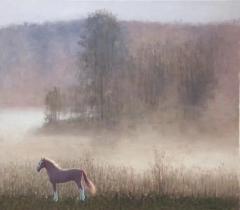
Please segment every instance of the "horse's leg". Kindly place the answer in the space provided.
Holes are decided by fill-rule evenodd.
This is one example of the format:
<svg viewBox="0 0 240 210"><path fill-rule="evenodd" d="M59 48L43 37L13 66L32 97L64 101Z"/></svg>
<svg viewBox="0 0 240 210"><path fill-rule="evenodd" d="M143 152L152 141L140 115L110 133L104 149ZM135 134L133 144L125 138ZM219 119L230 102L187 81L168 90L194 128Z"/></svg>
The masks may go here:
<svg viewBox="0 0 240 210"><path fill-rule="evenodd" d="M58 200L58 195L56 187L56 183L52 183L54 195L53 194L53 199L56 203Z"/></svg>
<svg viewBox="0 0 240 210"><path fill-rule="evenodd" d="M82 186L81 181L78 181L76 182L80 193L80 200L83 201L85 200L85 196L83 184Z"/></svg>

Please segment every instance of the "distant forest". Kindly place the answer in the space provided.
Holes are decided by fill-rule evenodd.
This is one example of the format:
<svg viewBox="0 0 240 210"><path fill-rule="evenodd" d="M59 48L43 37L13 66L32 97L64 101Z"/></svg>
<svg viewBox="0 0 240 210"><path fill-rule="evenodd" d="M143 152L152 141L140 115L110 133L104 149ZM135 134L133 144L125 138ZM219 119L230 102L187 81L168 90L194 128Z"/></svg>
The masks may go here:
<svg viewBox="0 0 240 210"><path fill-rule="evenodd" d="M78 113L91 115L92 119L115 123L131 118L135 121L150 120L157 123L187 120L192 122L199 121L218 127L237 128L238 114L238 75L240 63L240 22L194 25L179 23L164 24L151 22L119 21L110 13L95 13L84 20L40 24L27 24L6 27L0 30L0 90L1 98L0 105L28 105L41 106L45 103L51 107L56 106L60 113L73 115ZM58 118L56 113L54 120Z"/></svg>

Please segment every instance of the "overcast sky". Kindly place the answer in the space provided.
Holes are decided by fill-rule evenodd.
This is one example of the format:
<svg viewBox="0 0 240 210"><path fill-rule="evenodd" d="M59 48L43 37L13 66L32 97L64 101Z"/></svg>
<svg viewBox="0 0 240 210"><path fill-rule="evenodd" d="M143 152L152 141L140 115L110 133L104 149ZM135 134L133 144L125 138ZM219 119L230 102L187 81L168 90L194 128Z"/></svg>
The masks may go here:
<svg viewBox="0 0 240 210"><path fill-rule="evenodd" d="M226 0L210 1L198 1L194 0L182 1L178 0L178 1L124 1L91 1L69 0L0 0L0 27L12 24L20 24L26 22L40 22L62 20L68 20L86 17L89 12L101 9L106 9L110 11L120 19L129 20L157 21L166 22L178 21L196 23L213 22L230 20L235 19L240 19L240 0L230 1Z"/></svg>

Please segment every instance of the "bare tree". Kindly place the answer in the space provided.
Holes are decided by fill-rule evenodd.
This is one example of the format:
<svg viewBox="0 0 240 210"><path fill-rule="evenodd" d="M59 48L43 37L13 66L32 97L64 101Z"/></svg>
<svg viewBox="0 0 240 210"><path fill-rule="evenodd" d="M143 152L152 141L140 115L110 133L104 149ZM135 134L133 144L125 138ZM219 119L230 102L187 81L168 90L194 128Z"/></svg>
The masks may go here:
<svg viewBox="0 0 240 210"><path fill-rule="evenodd" d="M45 104L46 108L45 113L46 114L45 119L46 122L49 123L55 122L59 120L60 119L61 107L61 99L60 92L59 88L55 87L53 89L48 92L45 98Z"/></svg>
<svg viewBox="0 0 240 210"><path fill-rule="evenodd" d="M192 117L193 115L198 115L198 110L205 105L212 94L216 83L216 79L214 67L214 55L216 47L214 44L214 37L211 36L209 37L204 36L197 39L195 43L188 42L179 53L180 59L182 64L179 69L181 73L180 75L179 92L179 96L183 104L185 114L189 113Z"/></svg>
<svg viewBox="0 0 240 210"><path fill-rule="evenodd" d="M111 14L104 11L99 11L88 16L85 23L85 30L81 37L80 44L83 48L83 51L81 55L81 65L82 69L85 73L85 87L88 92L88 103L90 107L95 107L97 113L100 120L104 120L112 117L109 115L116 114L112 103L115 99L113 98L115 97L113 83L113 79L116 72L120 70L120 67L122 63L123 55L123 40L121 32L121 27L116 18L116 17Z"/></svg>

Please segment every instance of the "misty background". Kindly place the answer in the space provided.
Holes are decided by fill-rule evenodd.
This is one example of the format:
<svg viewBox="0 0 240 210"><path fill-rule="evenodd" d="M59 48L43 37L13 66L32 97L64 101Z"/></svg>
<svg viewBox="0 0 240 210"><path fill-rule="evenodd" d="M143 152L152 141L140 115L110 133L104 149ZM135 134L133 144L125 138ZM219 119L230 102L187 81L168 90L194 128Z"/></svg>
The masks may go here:
<svg viewBox="0 0 240 210"><path fill-rule="evenodd" d="M58 151L63 151L64 157L68 157L70 150L73 159L82 155L81 151L89 151L102 160L144 168L154 159L154 149L166 154L177 164L217 166L223 162L233 169L238 147L238 86L240 30L240 3L236 1L206 1L202 2L186 1L156 2L121 2L39 1L28 1L14 2L5 0L1 2L2 13L0 35L0 102L1 108L0 121L3 126L0 131L0 140L4 150L0 153L3 157L6 153L13 158L37 158L44 155L59 159ZM104 9L116 15L116 22L120 29L120 36L115 37L119 43L113 52L120 52L116 59L106 54L107 50L95 51L101 55L108 56L105 63L100 55L98 58L103 66L109 65L110 70L94 77L96 72L83 68L83 63L92 59L89 49L85 47L88 35L86 31L86 19L89 13L99 9ZM51 102L57 98L52 97L56 86L60 93L61 107ZM93 90L92 83L98 82L105 78L102 89ZM88 119L83 122L77 118L85 112ZM86 55L87 59L83 61L82 55ZM97 35L94 40L101 41ZM11 146L10 142L18 142ZM93 63L87 63L89 68ZM147 158L141 154L148 154ZM48 95L51 100L46 100ZM104 126L99 122L104 121Z"/></svg>

